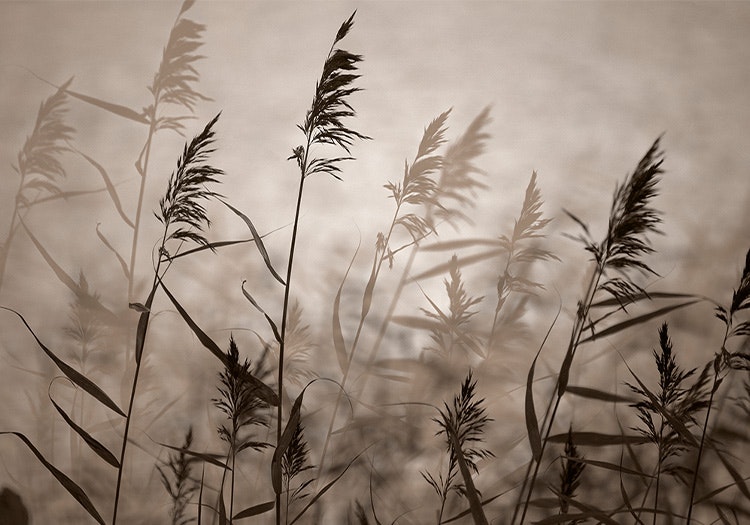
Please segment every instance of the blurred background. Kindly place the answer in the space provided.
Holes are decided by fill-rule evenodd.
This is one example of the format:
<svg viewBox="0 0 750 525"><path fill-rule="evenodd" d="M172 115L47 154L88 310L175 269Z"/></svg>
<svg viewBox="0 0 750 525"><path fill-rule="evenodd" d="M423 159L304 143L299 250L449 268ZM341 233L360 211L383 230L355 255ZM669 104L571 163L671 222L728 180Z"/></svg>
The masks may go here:
<svg viewBox="0 0 750 525"><path fill-rule="evenodd" d="M341 296L341 322L347 343L354 337L378 233L387 229L395 209L384 184L402 179L405 161L413 161L425 126L449 108L446 139L455 140L488 107L484 153L475 160L484 187L476 190L461 227L441 226L439 241L510 236L533 170L542 194L544 216L554 218L540 244L561 259L533 265L528 274L545 286L535 295L515 302L520 318L509 330L500 366L470 357L455 378L397 369L425 389L374 377L368 385L370 401L441 403L456 391L469 366L486 367L479 388L495 421L488 448L512 451L489 464L488 489L512 485L512 474L529 458L523 419L523 389L531 360L560 304L563 312L536 373L539 378L556 370L585 280L589 254L563 234L577 235L580 227L563 213L565 209L590 225L595 240L604 234L613 191L659 136L666 155L656 205L665 218L648 262L659 275L638 278L649 289L698 294L726 303L742 269L748 245L750 149L744 145L750 130L750 2L643 2L209 1L191 4L182 16L205 26L197 53L194 109L173 105L170 114L193 117L182 121L184 136L163 129L152 139L134 274L127 278L114 252L129 262L133 233L122 217L134 218L142 179L135 166L148 135L148 126L124 115L124 107L138 114L154 100L149 90L181 7L179 2L0 1L0 174L0 242L4 248L0 304L20 311L44 342L87 372L123 406L129 393L128 336L138 318L126 303L144 302L152 276L152 252L161 232L153 213L185 143L220 111L212 164L227 172L218 191L254 221L279 272L285 268L297 187L297 166L287 158L304 139L299 130L335 32L356 8L354 27L341 46L363 56L351 127L373 139L355 144L340 180L318 174L306 183L292 297L300 307L299 385L289 385L292 398L314 375L342 380L331 339L333 301L352 257L358 251ZM136 404L138 427L126 489L127 515L141 523L164 523L168 507L153 463L167 456L153 441L178 444L192 423L199 448L219 449L214 430L221 418L213 406L219 364L201 347L165 298L158 297L143 391ZM280 316L283 289L268 277L258 252L247 243L182 259L170 271L168 283L201 326L225 348L231 331L245 354L255 360L272 333L242 295L242 281L273 317ZM3 431L24 431L57 466L72 473L102 509L109 508L111 472L97 470L47 400L49 381L58 374L16 317L0 313L0 419ZM37 523L75 523L82 512L22 445L5 435L0 439L0 483L21 493ZM67 97L68 150L54 153L66 173L56 172L53 190L44 185L19 192L19 154L34 131L40 105L70 79L69 90L98 100ZM382 498L396 497L398 482L430 491L418 471L434 465L442 450L427 409L415 411L416 427L385 447L366 468L383 473ZM622 356L652 380L650 349L657 345L656 320L623 340L601 343L582 359L575 381L597 388L620 391L628 378ZM669 319L684 368L701 367L712 357L723 333L707 302L672 314ZM497 277L506 263L502 256L462 268L467 294L486 298L473 321L479 330L492 320ZM116 448L121 425L58 380L49 389L110 447ZM71 333L81 329L80 308L66 275L119 319L89 348ZM372 344L394 296L408 252L383 271L363 333L363 346ZM308 436L315 463L338 390L318 382L310 390ZM395 315L418 316L431 307L426 297L448 307L442 277L433 276L403 289ZM379 356L425 361L428 334L393 324L386 335ZM220 204L211 203L209 241L249 238L245 223ZM246 505L269 499L264 459L261 455L245 469ZM326 509L367 500L367 474L360 477ZM368 439L360 435L338 445L331 469L353 456ZM451 258L450 250L417 256L411 276ZM605 409L565 406L571 418L585 428ZM19 197L58 196L28 208L19 224L14 211ZM394 499L384 512L392 517L419 505ZM391 459L403 453L409 474L396 474ZM545 400L553 384L539 384Z"/></svg>

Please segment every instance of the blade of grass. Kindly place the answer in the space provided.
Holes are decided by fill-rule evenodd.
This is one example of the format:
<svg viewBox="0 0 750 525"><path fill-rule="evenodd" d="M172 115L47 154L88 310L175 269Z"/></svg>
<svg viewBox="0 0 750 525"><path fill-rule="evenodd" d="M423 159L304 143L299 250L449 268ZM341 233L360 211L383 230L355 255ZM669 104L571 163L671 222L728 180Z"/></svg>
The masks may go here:
<svg viewBox="0 0 750 525"><path fill-rule="evenodd" d="M69 147L80 155L92 165L100 174L105 184L108 193L118 213L123 220L129 227L134 228L135 226L132 220L125 213L119 198L119 196L110 178L103 166L102 166L93 159L79 150L69 145Z"/></svg>
<svg viewBox="0 0 750 525"><path fill-rule="evenodd" d="M270 511L274 509L275 505L275 501L271 501L256 505L245 509L234 515L233 520L237 520L259 515Z"/></svg>
<svg viewBox="0 0 750 525"><path fill-rule="evenodd" d="M355 260L361 245L359 243L356 249L336 294L333 306L332 322L333 342L338 363L342 374L346 374L346 370L348 366L348 354L339 316L341 296L344 284Z"/></svg>
<svg viewBox="0 0 750 525"><path fill-rule="evenodd" d="M631 436L625 435L607 434L595 432L573 432L572 435L576 445L585 446L606 446L630 444L641 444L649 442L647 438L643 436ZM552 443L559 443L564 444L568 438L568 433L549 436L548 441Z"/></svg>
<svg viewBox="0 0 750 525"><path fill-rule="evenodd" d="M94 438L87 432L70 418L67 414L54 400L48 391L48 396L50 401L58 412L63 418L70 428L74 430L85 442L93 452L94 452L103 460L115 468L119 468L120 464L116 458L104 445Z"/></svg>
<svg viewBox="0 0 750 525"><path fill-rule="evenodd" d="M46 346L42 343L25 319L19 312L4 306L0 306L0 308L13 313L18 316L41 348L55 364L65 376L101 403L125 418L125 414L107 394L92 381L60 359Z"/></svg>
<svg viewBox="0 0 750 525"><path fill-rule="evenodd" d="M67 476L48 461L46 459L25 435L19 432L0 432L0 435L14 435L22 440L43 465L58 481L79 503L87 512L92 517L101 525L105 525L105 522L83 489Z"/></svg>
<svg viewBox="0 0 750 525"><path fill-rule="evenodd" d="M457 261L459 268L494 258L508 250L504 248L499 248L464 257L459 257ZM448 262L442 263L409 278L407 282L413 282L432 277L442 275L450 269L452 263L449 260Z"/></svg>
<svg viewBox="0 0 750 525"><path fill-rule="evenodd" d="M126 279L130 279L130 274L128 269L127 264L122 256L117 251L108 240L101 232L99 229L102 223L98 222L96 228L96 232L98 237L107 248L114 254L118 261L120 265L124 275Z"/></svg>
<svg viewBox="0 0 750 525"><path fill-rule="evenodd" d="M538 463L541 459L541 439L538 422L534 406L533 393L534 371L537 360L541 351L540 347L532 363L528 373L527 379L525 399L525 415L527 434L532 452L533 458Z"/></svg>
<svg viewBox="0 0 750 525"><path fill-rule="evenodd" d="M270 326L273 332L275 338L277 342L281 343L281 336L277 327L273 320L270 317L245 288L244 285L246 281L244 279L241 286L241 288L244 296L259 312L263 314L266 320Z"/></svg>
<svg viewBox="0 0 750 525"><path fill-rule="evenodd" d="M226 365L226 356L216 343L197 325L168 289L160 278L159 280L160 284L165 293L177 310L180 315L202 344L206 348L224 364ZM247 374L246 379L252 383L256 388L256 394L266 402L273 406L279 406L279 397L271 388L251 374Z"/></svg>
<svg viewBox="0 0 750 525"><path fill-rule="evenodd" d="M635 402L634 399L630 397L603 391L597 389L577 386L569 386L565 387L567 392L580 397L602 401L609 402L616 402L630 403Z"/></svg>
<svg viewBox="0 0 750 525"><path fill-rule="evenodd" d="M268 269L276 280L280 283L285 286L285 282L274 269L267 251L264 245L261 237L250 219L243 213L222 199L218 199L220 201L237 215L244 221L251 232L257 248L263 259Z"/></svg>
<svg viewBox="0 0 750 525"><path fill-rule="evenodd" d="M689 306L701 302L698 300L692 300L674 305L666 306L639 316L631 318L611 326L601 331L581 340L579 344L581 344L612 335L626 329L646 322L652 319L657 318L675 310Z"/></svg>
<svg viewBox="0 0 750 525"><path fill-rule="evenodd" d="M331 488L340 480L352 465L369 447L366 448L366 449L356 455L334 479L328 483L309 500L307 504L293 520L288 525L292 525L300 519L310 507L314 504Z"/></svg>
<svg viewBox="0 0 750 525"><path fill-rule="evenodd" d="M215 458L220 457L224 457L223 455L202 453L182 447L178 447L159 442L155 442L163 447L182 453L219 467L223 469L232 470L229 466L223 462Z"/></svg>
<svg viewBox="0 0 750 525"><path fill-rule="evenodd" d="M82 101L100 108L124 118L144 124L150 124L143 114L138 113L130 108L117 104L105 101L80 93L68 89L64 89L65 93ZM45 83L58 89L63 88L51 82L38 75L28 68L24 68L35 77ZM69 84L73 79L72 77L65 85Z"/></svg>

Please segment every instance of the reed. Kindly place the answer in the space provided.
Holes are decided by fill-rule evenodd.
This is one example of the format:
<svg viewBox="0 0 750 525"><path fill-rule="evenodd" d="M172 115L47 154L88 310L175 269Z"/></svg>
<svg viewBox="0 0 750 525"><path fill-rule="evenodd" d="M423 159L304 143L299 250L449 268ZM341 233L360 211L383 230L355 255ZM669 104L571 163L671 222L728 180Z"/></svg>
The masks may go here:
<svg viewBox="0 0 750 525"><path fill-rule="evenodd" d="M742 376L749 368L750 254L727 304L681 290L657 290L653 240L663 219L655 204L663 168L662 137L657 138L614 192L601 237L578 214L562 211L581 232L571 236L584 251L564 258L550 235L553 222L541 196L545 173L531 172L518 210L492 185L479 159L491 147L489 107L483 109L454 137L450 125L461 109L443 110L425 126L402 171L382 184L392 207L358 265L359 249L347 267L332 254L325 260L337 279L322 316L314 317L293 283L295 259L299 258L303 200L311 176L330 176L346 184L355 146L366 147L368 137L353 125L363 57L340 48L354 27L354 13L338 26L299 129L302 142L290 151L296 189L290 237L260 232L244 209L243 195L224 196L217 191L227 174L213 163L221 144L218 113L176 152L172 174L156 181L155 155L163 132L187 132L199 107L210 100L197 89L204 26L186 17L194 2L186 0L176 16L142 111L73 90L71 78L42 102L13 167L20 178L0 254L0 290L9 277L10 259L22 255L19 234L71 295L66 317L43 325L14 305L0 306L28 341L3 335L9 367L30 376L33 355L61 377L35 373L48 389L31 400L26 414L58 436L61 423L67 431L70 466L47 440L17 430L0 428L3 441L18 440L76 503L59 515L55 500L31 501L22 493L32 518L46 506L46 521L65 523L169 522L175 525L217 523L389 523L634 524L685 522L737 524L750 520L750 491L743 454L748 432L735 424L750 411L750 388ZM96 221L95 232L124 293L117 297L83 270L74 278L31 221L38 204L86 195L108 205L113 221ZM136 195L127 196L109 175L111 167L75 145L76 129L67 121L83 103L144 131L145 139L135 161ZM185 268L207 280L224 259L236 264L228 250L250 246L260 269L238 289L206 285L200 303L187 307L188 285L173 275ZM710 303L724 332L711 359L687 366L693 341L680 316ZM473 209L486 196L517 213L509 228L491 238L475 232ZM214 301L224 301L245 298L260 315L241 326L202 327ZM549 293L555 282L543 282L536 270L584 268L585 288L575 304ZM150 424L140 424L144 394L156 382L171 398L153 396L159 418L180 429L180 444L163 443ZM586 382L597 374L592 347L611 354L629 348L618 362L630 375L604 388ZM182 357L172 369L155 356L177 351L180 328L217 360L210 364ZM249 238L221 240L211 228L216 210L248 227ZM72 158L92 172L99 188L79 191L65 185ZM170 387L188 376L190 397L204 404L172 414L180 395ZM6 514L28 518L13 489L0 497L0 523ZM3 450L3 464L12 479L29 469ZM179 325L155 323L161 301ZM563 311L573 313L565 339L556 332ZM147 219L160 228L159 238L144 241ZM162 188L158 202L147 201L151 183ZM124 367L98 367L110 353ZM108 393L118 382L124 392L120 404ZM150 245L151 271L138 270ZM217 330L228 331L228 348L218 345ZM282 270L272 262L280 252L287 256ZM134 494L139 483L152 499ZM20 353L17 340L32 344ZM559 316L545 318L556 304ZM111 518L99 511L111 504Z"/></svg>

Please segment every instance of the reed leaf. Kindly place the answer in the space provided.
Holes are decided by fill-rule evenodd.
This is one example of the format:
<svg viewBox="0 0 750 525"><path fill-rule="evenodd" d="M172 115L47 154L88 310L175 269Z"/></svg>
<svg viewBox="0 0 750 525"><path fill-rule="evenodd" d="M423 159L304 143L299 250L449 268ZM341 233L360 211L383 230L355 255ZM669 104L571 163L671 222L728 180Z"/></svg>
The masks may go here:
<svg viewBox="0 0 750 525"><path fill-rule="evenodd" d="M270 260L270 257L263 243L262 238L249 218L242 212L223 200L219 200L244 221L251 231L255 244L263 259L269 271L277 281L283 285L285 285L284 281L275 270Z"/></svg>
<svg viewBox="0 0 750 525"><path fill-rule="evenodd" d="M336 353L337 360L342 374L346 374L348 367L348 352L347 350L340 319L340 308L341 296L344 284L355 260L360 246L358 245L351 260L336 294L333 306L332 323L332 328L334 349Z"/></svg>
<svg viewBox="0 0 750 525"><path fill-rule="evenodd" d="M108 395L92 381L82 374L71 367L66 363L55 355L48 347L44 345L22 315L16 311L8 307L0 306L0 309L8 311L19 317L24 325L40 347L56 365L64 375L74 383L101 403L123 417L125 417L124 413Z"/></svg>
<svg viewBox="0 0 750 525"><path fill-rule="evenodd" d="M159 283L167 296L175 307L180 315L199 340L203 346L207 349L226 366L228 363L227 356L209 336L199 327L159 278ZM252 383L258 396L267 403L273 406L278 406L279 400L278 396L274 390L269 387L259 379L248 373L243 377Z"/></svg>
<svg viewBox="0 0 750 525"><path fill-rule="evenodd" d="M50 394L49 396L49 400L70 428L82 438L92 451L96 453L103 460L115 468L120 468L120 464L114 455L100 442L94 438L80 426L73 421L67 414L54 400Z"/></svg>
<svg viewBox="0 0 750 525"><path fill-rule="evenodd" d="M111 251L118 261L126 279L130 279L130 273L126 263L124 259L105 236L101 233L100 229L101 223L97 223L96 230L97 236L105 246Z"/></svg>
<svg viewBox="0 0 750 525"><path fill-rule="evenodd" d="M23 441L26 445L43 465L81 506L85 509L87 513L101 525L105 525L105 522L83 489L66 475L49 462L25 435L19 432L0 432L0 435L14 435Z"/></svg>
<svg viewBox="0 0 750 525"><path fill-rule="evenodd" d="M235 520L243 519L263 514L268 512L274 509L275 503L274 501L271 501L252 506L241 511L234 515L232 519Z"/></svg>

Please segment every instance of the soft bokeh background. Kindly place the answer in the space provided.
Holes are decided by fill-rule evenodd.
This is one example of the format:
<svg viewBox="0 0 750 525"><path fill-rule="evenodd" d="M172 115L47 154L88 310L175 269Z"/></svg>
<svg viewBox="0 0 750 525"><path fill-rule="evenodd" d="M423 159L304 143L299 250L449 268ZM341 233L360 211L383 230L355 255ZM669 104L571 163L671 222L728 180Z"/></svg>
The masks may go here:
<svg viewBox="0 0 750 525"><path fill-rule="evenodd" d="M613 190L662 132L666 172L657 206L666 216L651 265L664 277L655 288L704 294L725 302L741 268L748 244L750 97L750 2L464 2L204 1L193 6L186 16L206 26L198 89L213 100L199 103L185 133L191 137L220 110L214 163L228 173L220 191L252 218L261 233L282 228L267 239L272 258L283 269L297 182L294 164L285 160L302 138L295 125L302 120L337 26L356 9L355 25L343 47L363 55L361 92L352 99L359 116L352 126L375 140L356 144L341 181L317 176L306 189L294 288L325 362L333 362L330 353L330 311L339 282L361 239L358 271L344 297L352 314L344 314L345 332L351 337L376 233L387 226L393 207L382 184L401 178L404 159L413 159L423 128L437 115L451 107L449 138L456 137L483 108L491 104L490 141L479 163L489 189L477 196L472 226L450 236L496 236L511 229L532 170L537 170L547 215L555 217L547 243L563 261L539 271L547 290L528 314L533 348L550 322L561 296L569 322L585 274L581 249L560 234L577 230L561 211L569 209L601 233ZM55 92L53 86L75 77L70 89L139 110L151 101L147 91L180 5L173 2L1 1L0 8L0 169L5 181L0 190L0 234L4 240L18 184L11 166L33 126L40 102ZM64 270L75 277L82 272L110 309L124 312L127 288L115 260L96 237L96 225L125 253L130 240L105 193L97 193L35 208L26 222ZM175 270L174 285L189 308L214 335L225 338L229 330L267 329L240 295L242 279L277 312L279 292L267 278L254 250L233 248L214 256L204 254ZM216 420L209 403L217 370L173 313L164 312L160 325L150 384L155 391L170 408L153 426L154 439L176 443L188 421L201 420L200 435L207 440ZM20 430L37 437L42 422L56 417L45 407L50 367L14 317L2 313L1 430ZM71 296L22 233L11 249L0 303L21 310L43 339L65 347L63 332ZM134 162L146 137L143 127L72 99L68 119L76 131L75 146L102 164L116 184L126 210L133 210L139 184ZM151 216L186 139L164 131L155 140L137 271L142 295L149 278L149 251L159 231ZM684 331L686 366L700 366L711 354L719 329L706 306L674 317ZM48 475L8 436L0 444L2 482L29 491L31 480ZM65 190L102 188L101 178L78 156L67 154ZM212 207L212 240L246 237L245 225L220 208ZM121 362L111 356L102 360L102 382L117 392ZM72 455L65 427L57 421L66 443L52 439L47 449L64 467ZM467 285L475 295L493 295L493 277L478 269ZM524 435L521 402L506 408L514 430L497 439L513 440ZM505 394L524 383L531 352L510 359L519 365L515 384L494 387ZM413 355L423 340L394 336L391 355ZM418 289L412 289L402 308L408 313L427 305ZM167 374L186 359L205 364L198 372ZM613 374L593 374L592 380L610 384L624 379ZM433 297L442 292L435 278L422 286ZM154 494L145 508L164 507ZM247 346L256 342L250 332L240 332ZM159 486L153 470L145 470L152 487ZM605 361L622 371L618 357ZM54 493L71 508L58 486ZM570 325L561 322L561 339Z"/></svg>

